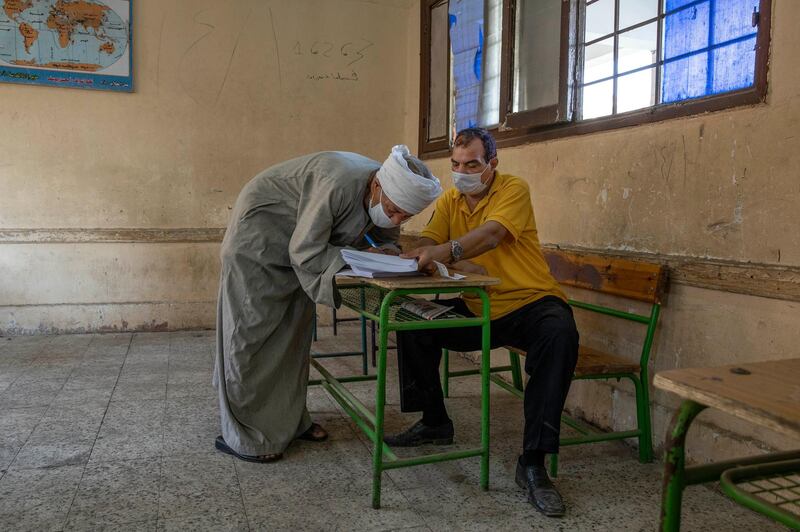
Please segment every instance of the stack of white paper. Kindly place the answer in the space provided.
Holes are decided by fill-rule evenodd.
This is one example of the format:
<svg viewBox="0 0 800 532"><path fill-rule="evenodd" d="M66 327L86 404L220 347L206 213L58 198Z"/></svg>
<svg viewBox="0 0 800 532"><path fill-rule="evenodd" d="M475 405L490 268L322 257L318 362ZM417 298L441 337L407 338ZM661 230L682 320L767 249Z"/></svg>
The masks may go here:
<svg viewBox="0 0 800 532"><path fill-rule="evenodd" d="M350 270L344 270L338 274L341 275L372 278L377 277L388 277L414 275L418 275L418 263L416 259L407 259L391 255L364 252L348 249L342 249L341 254L346 263L350 266Z"/></svg>

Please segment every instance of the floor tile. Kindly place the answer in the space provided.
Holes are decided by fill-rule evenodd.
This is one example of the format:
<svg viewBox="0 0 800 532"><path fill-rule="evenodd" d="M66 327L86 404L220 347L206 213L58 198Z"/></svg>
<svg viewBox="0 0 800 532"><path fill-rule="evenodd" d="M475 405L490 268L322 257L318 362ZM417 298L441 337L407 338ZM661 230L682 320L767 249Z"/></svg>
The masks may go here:
<svg viewBox="0 0 800 532"><path fill-rule="evenodd" d="M205 515L215 517L230 515L244 515L244 509L237 477L231 457L209 450L208 452L166 457L162 458L162 470L160 487L159 518L167 519Z"/></svg>
<svg viewBox="0 0 800 532"><path fill-rule="evenodd" d="M235 464L244 499L250 515L251 509L258 509L264 500L273 500L277 502L290 502L294 500L323 500L346 497L368 504L371 496L371 473L369 467L371 461L369 453L361 443L350 440L337 443L309 445L292 445L282 461L266 464L253 464L237 460ZM400 493L387 478L384 483L386 498Z"/></svg>
<svg viewBox="0 0 800 532"><path fill-rule="evenodd" d="M116 402L123 401L160 400L166 399L167 386L166 379L162 376L152 381L144 381L124 380L120 379L114 388L111 400Z"/></svg>
<svg viewBox="0 0 800 532"><path fill-rule="evenodd" d="M158 377L166 382L169 366L167 358L156 360L137 360L128 355L122 368L119 377L121 382L129 381L138 382L145 380L149 377L154 379Z"/></svg>
<svg viewBox="0 0 800 532"><path fill-rule="evenodd" d="M209 373L213 371L214 365L214 355L210 354L199 355L196 353L188 353L184 354L171 354L169 358L169 368L170 374L185 372L200 372Z"/></svg>
<svg viewBox="0 0 800 532"><path fill-rule="evenodd" d="M161 400L146 400L142 401L110 402L91 455L91 461L99 461L120 460L157 457L161 455L163 448L163 428L165 401Z"/></svg>
<svg viewBox="0 0 800 532"><path fill-rule="evenodd" d="M95 387L98 382L104 382L111 379L115 381L119 376L124 363L124 359L107 359L93 359L89 361L85 361L74 369L69 378L67 384L74 382L73 387L77 387L78 382L86 382Z"/></svg>
<svg viewBox="0 0 800 532"><path fill-rule="evenodd" d="M88 357L102 355L127 354L132 337L132 333L108 333L95 335L91 343L87 348L84 355Z"/></svg>
<svg viewBox="0 0 800 532"><path fill-rule="evenodd" d="M10 531L35 530L60 531L66 520L69 508L83 472L83 466L68 466L64 467L40 469L10 470L0 480L0 529Z"/></svg>
<svg viewBox="0 0 800 532"><path fill-rule="evenodd" d="M47 407L27 407L29 408L11 409L5 410L0 417L0 470L4 470L9 466L29 437L46 412Z"/></svg>
<svg viewBox="0 0 800 532"><path fill-rule="evenodd" d="M54 404L83 404L87 403L101 405L105 405L110 401L114 388L113 384L98 388L92 387L72 387L64 386L54 399Z"/></svg>
<svg viewBox="0 0 800 532"><path fill-rule="evenodd" d="M418 527L426 525L424 519L414 506L410 505L408 500L404 496L396 498L389 497L382 493L380 509L372 509L369 499L360 501L347 499L336 499L328 501L330 511L335 521L337 530L395 530L401 522L404 527Z"/></svg>
<svg viewBox="0 0 800 532"><path fill-rule="evenodd" d="M12 469L41 468L49 468L76 465L83 465L88 462L94 442L94 438L80 438L76 437L47 442L43 441L33 442L29 440L22 448L16 456L10 467Z"/></svg>
<svg viewBox="0 0 800 532"><path fill-rule="evenodd" d="M214 446L214 440L220 433L220 424L216 397L206 398L188 397L186 398L172 398L167 400L164 428L164 455L170 455L212 450Z"/></svg>
<svg viewBox="0 0 800 532"><path fill-rule="evenodd" d="M167 388L167 399L185 398L218 399L218 393L211 384L211 377L208 377L205 383L194 384L192 383L168 383Z"/></svg>
<svg viewBox="0 0 800 532"><path fill-rule="evenodd" d="M337 518L331 511L330 505L325 501L310 501L306 500L293 502L285 501L274 501L267 499L262 502L263 508L248 508L248 517L251 530L269 532L277 530L295 530L301 532L325 532L337 529Z"/></svg>
<svg viewBox="0 0 800 532"><path fill-rule="evenodd" d="M33 365L25 370L18 378L16 382L26 385L35 381L50 380L58 380L65 381L70 375L78 364L78 361L71 361L63 363L56 363L37 360Z"/></svg>
<svg viewBox="0 0 800 532"><path fill-rule="evenodd" d="M66 532L75 532L91 530L93 532L156 532L157 528L157 520L145 520L126 523L97 524L90 526L82 522L68 523L63 530Z"/></svg>
<svg viewBox="0 0 800 532"><path fill-rule="evenodd" d="M87 466L70 510L66 529L93 529L143 521L148 525L156 522L158 515L160 460L155 459L128 460L95 464Z"/></svg>
<svg viewBox="0 0 800 532"><path fill-rule="evenodd" d="M210 370L199 369L195 368L177 369L170 363L168 378L168 384L191 384L199 386L211 386L213 372Z"/></svg>
<svg viewBox="0 0 800 532"><path fill-rule="evenodd" d="M12 468L57 467L65 465L86 464L106 410L105 405L85 401L76 403L65 403L51 406L41 419L12 464Z"/></svg>
<svg viewBox="0 0 800 532"><path fill-rule="evenodd" d="M222 515L217 516L205 515L192 516L167 519L160 519L158 522L158 532L181 532L189 530L196 532L206 531L211 532L246 532L250 530L247 520L243 512L242 514Z"/></svg>
<svg viewBox="0 0 800 532"><path fill-rule="evenodd" d="M61 390L67 378L59 378L57 379L48 379L29 382L22 382L18 380L8 387L0 398L0 410L6 409L31 407L40 406L48 406Z"/></svg>

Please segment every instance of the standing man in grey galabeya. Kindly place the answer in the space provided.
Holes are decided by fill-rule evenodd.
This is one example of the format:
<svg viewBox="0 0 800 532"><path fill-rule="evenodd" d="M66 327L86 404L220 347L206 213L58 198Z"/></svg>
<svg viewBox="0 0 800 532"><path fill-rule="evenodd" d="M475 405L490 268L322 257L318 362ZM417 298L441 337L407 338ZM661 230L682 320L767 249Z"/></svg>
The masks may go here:
<svg viewBox="0 0 800 532"><path fill-rule="evenodd" d="M217 312L217 348L214 380L219 396L222 435L216 439L215 447L245 461L264 462L276 461L295 438L322 442L328 433L311 420L306 406L312 324L316 303L338 307L339 299L333 277L345 264L339 251L344 247L365 247L365 232L382 242L393 242L399 234L399 224L423 210L441 194L441 185L421 161L410 155L407 146L395 146L383 164L357 154L346 152L318 152L275 165L256 176L243 189L236 202L221 249L221 273Z"/></svg>

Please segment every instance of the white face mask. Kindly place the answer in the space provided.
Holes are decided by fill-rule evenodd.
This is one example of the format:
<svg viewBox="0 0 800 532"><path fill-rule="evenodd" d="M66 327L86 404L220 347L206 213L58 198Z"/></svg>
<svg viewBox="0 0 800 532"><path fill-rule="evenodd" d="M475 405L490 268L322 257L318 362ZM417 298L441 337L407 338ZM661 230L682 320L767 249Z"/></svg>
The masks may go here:
<svg viewBox="0 0 800 532"><path fill-rule="evenodd" d="M373 206L369 206L369 215L372 221L377 227L384 228L393 228L397 226L386 214L383 208L381 200L382 198L382 192L381 190L378 202Z"/></svg>
<svg viewBox="0 0 800 532"><path fill-rule="evenodd" d="M483 193L487 186L481 179L483 174L490 165L487 165L487 167L479 173L468 174L452 171L452 176L456 189L465 194L471 195Z"/></svg>

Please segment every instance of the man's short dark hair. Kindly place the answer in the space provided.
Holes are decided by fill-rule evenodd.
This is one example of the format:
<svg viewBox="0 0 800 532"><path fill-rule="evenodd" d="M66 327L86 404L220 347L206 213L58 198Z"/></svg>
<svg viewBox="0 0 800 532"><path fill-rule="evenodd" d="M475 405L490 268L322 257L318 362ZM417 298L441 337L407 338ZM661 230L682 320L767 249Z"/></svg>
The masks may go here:
<svg viewBox="0 0 800 532"><path fill-rule="evenodd" d="M465 146L472 142L475 139L480 139L484 147L485 153L485 157L487 162L497 157L496 141L487 129L476 127L472 127L470 128L465 128L457 133L454 143L454 147L459 146Z"/></svg>

